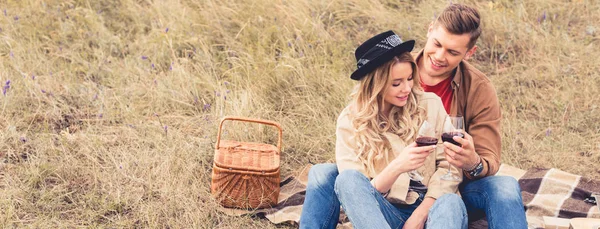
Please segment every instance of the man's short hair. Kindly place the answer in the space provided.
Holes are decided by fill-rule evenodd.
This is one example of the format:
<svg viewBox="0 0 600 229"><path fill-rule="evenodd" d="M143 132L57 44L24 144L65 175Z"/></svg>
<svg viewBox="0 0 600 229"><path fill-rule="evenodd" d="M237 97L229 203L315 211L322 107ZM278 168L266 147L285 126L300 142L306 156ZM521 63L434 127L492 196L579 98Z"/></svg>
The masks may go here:
<svg viewBox="0 0 600 229"><path fill-rule="evenodd" d="M468 46L469 49L474 46L481 33L481 29L480 25L481 21L480 15L477 9L465 5L459 4L452 4L445 8L437 18L434 22L434 26L442 25L449 33L457 35L461 35L466 33L470 33L470 40Z"/></svg>

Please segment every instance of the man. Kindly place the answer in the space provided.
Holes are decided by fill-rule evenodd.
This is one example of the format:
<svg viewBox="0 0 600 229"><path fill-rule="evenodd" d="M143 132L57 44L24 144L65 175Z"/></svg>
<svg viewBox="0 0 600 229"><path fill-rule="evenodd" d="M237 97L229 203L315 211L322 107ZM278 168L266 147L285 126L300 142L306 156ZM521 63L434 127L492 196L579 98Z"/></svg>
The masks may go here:
<svg viewBox="0 0 600 229"><path fill-rule="evenodd" d="M487 77L478 70L466 62L470 58L474 55L477 48L475 44L481 32L481 20L477 10L468 6L457 4L452 4L445 9L434 22L430 24L427 34L427 41L423 50L415 55L420 75L421 85L425 91L435 93L441 98L447 112L452 116L464 116L466 134L464 138L454 137L463 147L454 145L448 142L443 142L447 160L453 165L463 170L465 179L459 188L471 220L479 218L485 213L490 228L527 228L527 224L518 183L514 178L505 176L494 176L500 165L501 142L500 131L501 112L495 89Z"/></svg>

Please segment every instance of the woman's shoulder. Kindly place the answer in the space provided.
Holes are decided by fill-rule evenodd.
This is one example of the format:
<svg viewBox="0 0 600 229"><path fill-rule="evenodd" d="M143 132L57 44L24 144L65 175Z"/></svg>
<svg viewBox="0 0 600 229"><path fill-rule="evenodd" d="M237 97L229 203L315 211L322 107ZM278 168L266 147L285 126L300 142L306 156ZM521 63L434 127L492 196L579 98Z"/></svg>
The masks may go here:
<svg viewBox="0 0 600 229"><path fill-rule="evenodd" d="M337 126L345 126L350 125L350 114L352 113L352 109L353 109L351 105L347 106L340 112L340 113L337 119Z"/></svg>
<svg viewBox="0 0 600 229"><path fill-rule="evenodd" d="M430 104L437 105L442 103L441 98L439 97L435 94L431 92L423 92L419 94L417 94L417 100L419 104L422 104L426 105Z"/></svg>

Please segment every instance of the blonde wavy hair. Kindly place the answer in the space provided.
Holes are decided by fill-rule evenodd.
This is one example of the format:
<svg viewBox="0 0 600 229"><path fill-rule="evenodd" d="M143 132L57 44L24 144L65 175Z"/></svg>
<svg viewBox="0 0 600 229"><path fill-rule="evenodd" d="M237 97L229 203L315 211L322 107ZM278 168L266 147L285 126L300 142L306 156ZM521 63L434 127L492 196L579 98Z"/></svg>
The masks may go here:
<svg viewBox="0 0 600 229"><path fill-rule="evenodd" d="M389 162L388 154L391 149L389 141L382 133L390 132L396 134L406 142L410 142L416 139L418 128L425 115L425 110L417 105L417 95L424 93L419 83L419 76L417 66L412 56L407 51L382 65L375 70L367 74L354 89L353 93L351 94L352 100L350 105L351 109L352 124L355 130L355 138L358 148L358 157L363 164L374 173L374 159L383 155L385 160ZM413 72L412 76L414 83L406 105L402 107L393 106L387 116L381 112L384 104L384 97L390 84L392 84L391 70L394 65L403 62L410 62Z"/></svg>

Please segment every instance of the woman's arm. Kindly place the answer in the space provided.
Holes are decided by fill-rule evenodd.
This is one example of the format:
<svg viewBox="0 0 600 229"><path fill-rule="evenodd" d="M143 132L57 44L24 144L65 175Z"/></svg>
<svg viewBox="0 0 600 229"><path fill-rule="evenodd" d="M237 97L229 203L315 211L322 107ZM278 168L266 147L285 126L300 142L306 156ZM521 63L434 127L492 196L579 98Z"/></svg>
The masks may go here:
<svg viewBox="0 0 600 229"><path fill-rule="evenodd" d="M418 147L414 142L403 148L404 143L397 135L390 133L385 133L385 135L388 139L394 151L401 151L401 153L393 160L373 179L372 183L377 190L382 193L388 192L400 174L419 168L423 165L430 152L436 148L436 146L430 146Z"/></svg>
<svg viewBox="0 0 600 229"><path fill-rule="evenodd" d="M348 169L354 169L364 174L365 176L373 178L372 183L377 190L382 193L388 192L400 174L417 168L423 165L426 158L435 146L418 147L413 143L407 146L397 135L390 133L385 134L392 147L393 152L401 151L398 157L393 160L378 174L372 174L367 170L367 166L360 161L356 153L357 147L354 138L354 132L346 111L345 109L340 115L337 121L336 134L336 163L340 173Z"/></svg>

